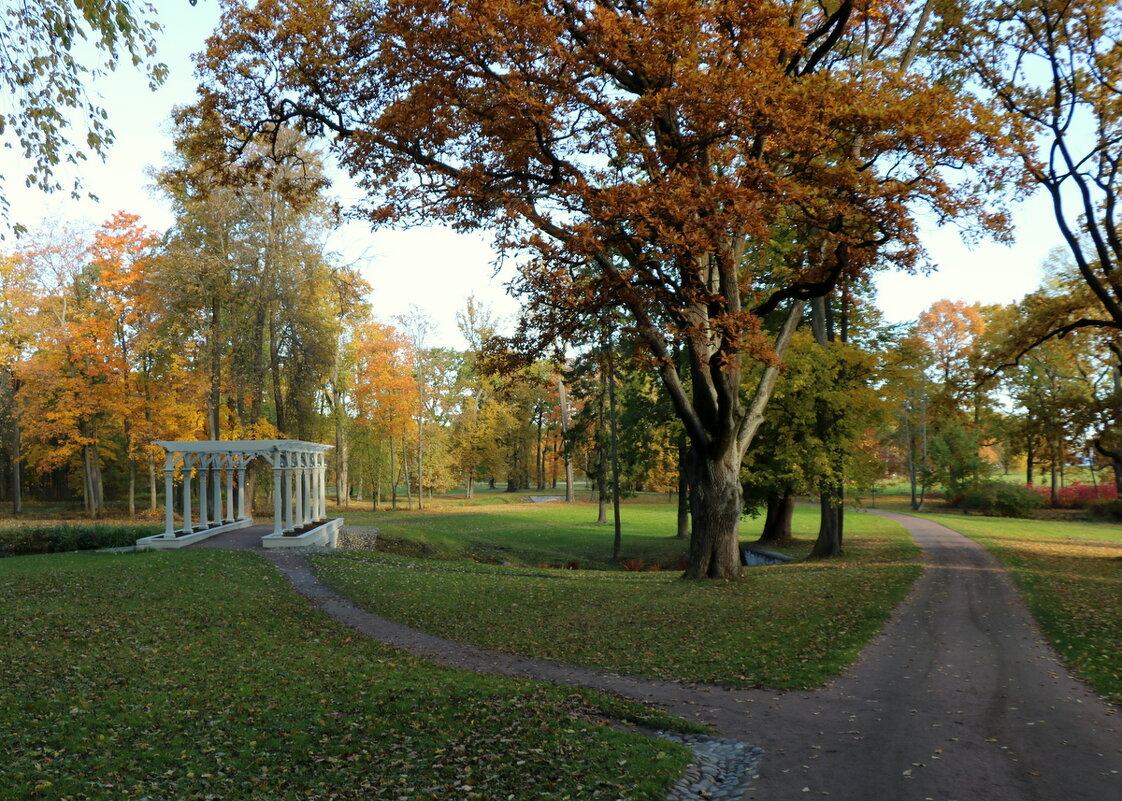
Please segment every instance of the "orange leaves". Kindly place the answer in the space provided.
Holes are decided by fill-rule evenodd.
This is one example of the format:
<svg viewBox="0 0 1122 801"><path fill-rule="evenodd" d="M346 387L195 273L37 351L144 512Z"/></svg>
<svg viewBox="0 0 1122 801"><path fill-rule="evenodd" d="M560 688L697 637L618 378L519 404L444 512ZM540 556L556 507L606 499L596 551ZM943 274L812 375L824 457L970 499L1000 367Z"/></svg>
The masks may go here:
<svg viewBox="0 0 1122 801"><path fill-rule="evenodd" d="M353 397L359 423L379 428L391 436L401 436L407 432L417 407L417 385L414 377L409 346L403 335L391 326L374 321L369 321L356 327L351 345L355 369Z"/></svg>

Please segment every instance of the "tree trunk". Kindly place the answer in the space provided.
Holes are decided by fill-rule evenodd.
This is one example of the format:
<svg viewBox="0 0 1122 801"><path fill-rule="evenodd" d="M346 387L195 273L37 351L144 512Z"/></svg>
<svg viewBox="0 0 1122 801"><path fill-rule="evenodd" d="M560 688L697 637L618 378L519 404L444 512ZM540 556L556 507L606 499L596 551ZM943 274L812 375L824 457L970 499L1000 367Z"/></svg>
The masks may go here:
<svg viewBox="0 0 1122 801"><path fill-rule="evenodd" d="M739 577L740 569L739 540L739 524L743 508L742 488L739 479L740 461L734 441L722 452L704 458L692 448L689 463L690 506L692 514L693 526L689 550L689 564L683 577L689 579L719 578L734 579Z"/></svg>
<svg viewBox="0 0 1122 801"><path fill-rule="evenodd" d="M128 513L130 518L136 517L136 502L135 504L137 477L136 464L134 459L128 457Z"/></svg>
<svg viewBox="0 0 1122 801"><path fill-rule="evenodd" d="M406 446L407 442L405 438L402 438L402 462L403 480L406 491L407 503L407 510L412 511L412 489L408 465L408 454Z"/></svg>
<svg viewBox="0 0 1122 801"><path fill-rule="evenodd" d="M1030 487L1034 485L1034 450L1032 438L1030 436L1026 441L1026 484Z"/></svg>
<svg viewBox="0 0 1122 801"><path fill-rule="evenodd" d="M12 416L11 457L11 479L12 501L12 514L17 515L22 514L22 476L21 431L19 417L14 412Z"/></svg>
<svg viewBox="0 0 1122 801"><path fill-rule="evenodd" d="M392 435L389 439L390 463L391 497L391 510L396 511L397 507L397 478L395 462L395 452Z"/></svg>
<svg viewBox="0 0 1122 801"><path fill-rule="evenodd" d="M157 474L154 457L150 454L147 457L148 478L149 488L149 510L155 512L158 506L157 491Z"/></svg>
<svg viewBox="0 0 1122 801"><path fill-rule="evenodd" d="M208 403L208 427L209 438L213 440L220 440L221 370L220 315L219 303L215 301L211 308L210 345L210 384Z"/></svg>
<svg viewBox="0 0 1122 801"><path fill-rule="evenodd" d="M423 498L424 494L423 489L423 418L419 413L418 424L418 433L417 456L418 461L417 472L418 490L417 494L418 506L418 511L423 510Z"/></svg>
<svg viewBox="0 0 1122 801"><path fill-rule="evenodd" d="M763 530L758 541L767 544L778 544L790 542L793 538L791 526L795 502L794 494L788 489L769 493L767 500L767 510Z"/></svg>
<svg viewBox="0 0 1122 801"><path fill-rule="evenodd" d="M335 456L336 468L336 488L337 504L345 509L349 508L350 490L349 484L350 480L349 471L349 440L343 427L337 419Z"/></svg>
<svg viewBox="0 0 1122 801"><path fill-rule="evenodd" d="M678 500L676 537L680 539L686 539L690 537L690 513L689 509L690 495L687 471L688 445L684 434L679 438L678 459Z"/></svg>
<svg viewBox="0 0 1122 801"><path fill-rule="evenodd" d="M611 332L609 328L607 339L607 349L610 435L610 447L612 478L613 521L614 522L613 561L619 561L622 554L618 446L618 435L616 393L614 367L614 356Z"/></svg>
<svg viewBox="0 0 1122 801"><path fill-rule="evenodd" d="M820 497L821 514L819 534L810 556L814 558L825 558L838 556L843 553L843 538L844 504L843 500L827 491ZM839 487L834 491L840 491Z"/></svg>

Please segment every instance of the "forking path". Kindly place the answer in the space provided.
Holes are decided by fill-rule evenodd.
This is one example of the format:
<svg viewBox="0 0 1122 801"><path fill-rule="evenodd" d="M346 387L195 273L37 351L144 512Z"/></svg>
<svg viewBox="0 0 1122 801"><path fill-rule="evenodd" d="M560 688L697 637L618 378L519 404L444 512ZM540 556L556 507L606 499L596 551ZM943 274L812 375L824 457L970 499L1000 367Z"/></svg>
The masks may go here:
<svg viewBox="0 0 1122 801"><path fill-rule="evenodd" d="M757 801L820 798L856 801L1122 801L1122 714L1070 675L1045 642L1007 574L982 546L939 524L905 515L874 511L903 524L922 548L925 570L885 628L843 675L820 690L783 692L744 690L641 679L487 651L428 635L364 611L316 580L303 557L290 553L264 552L300 592L332 617L376 639L454 667L595 688L655 703L678 715L712 724L720 736L742 740L765 748L758 778L743 799ZM241 535L239 543L223 534L206 544L216 547L250 547L252 535Z"/></svg>

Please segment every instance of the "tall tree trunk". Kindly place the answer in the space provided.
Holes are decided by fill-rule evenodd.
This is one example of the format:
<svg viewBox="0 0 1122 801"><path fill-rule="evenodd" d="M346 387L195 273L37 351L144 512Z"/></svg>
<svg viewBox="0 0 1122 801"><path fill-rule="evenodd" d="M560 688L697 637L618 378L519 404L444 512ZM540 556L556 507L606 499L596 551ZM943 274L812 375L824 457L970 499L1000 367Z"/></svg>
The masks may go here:
<svg viewBox="0 0 1122 801"><path fill-rule="evenodd" d="M572 457L568 439L569 433L569 414L567 398L567 391L563 376L559 368L557 375L557 380L560 414L560 422L562 434L562 450L565 468L565 484L566 488L565 503L571 503L575 502L574 478Z"/></svg>
<svg viewBox="0 0 1122 801"><path fill-rule="evenodd" d="M423 418L419 413L418 422L418 433L417 456L418 462L417 471L418 493L417 491L418 511L423 510L423 498L424 494L423 489Z"/></svg>
<svg viewBox="0 0 1122 801"><path fill-rule="evenodd" d="M407 510L412 511L412 490L408 462L407 440L403 436L402 441L402 466L404 485L406 490L407 504Z"/></svg>
<svg viewBox="0 0 1122 801"><path fill-rule="evenodd" d="M276 427L287 436L288 430L280 364L280 349L281 345L277 329L276 315L275 310L269 317L269 351L270 357L269 364L274 402L276 421Z"/></svg>
<svg viewBox="0 0 1122 801"><path fill-rule="evenodd" d="M833 468L835 477L822 482L820 498L821 516L819 533L811 554L812 557L823 558L842 555L842 524L844 504L844 469L842 453L833 456L834 461ZM818 297L813 300L812 330L819 346L826 350L835 342L835 336L831 306L828 297ZM832 411L820 406L816 412L816 432L821 443L830 443L831 433L841 420L844 411ZM844 370L839 370L833 381L840 386L845 378Z"/></svg>
<svg viewBox="0 0 1122 801"><path fill-rule="evenodd" d="M349 471L350 443L345 431L342 426L337 424L336 429L336 446L335 450L336 474L336 486L337 503L344 509L349 508L349 484L350 480Z"/></svg>
<svg viewBox="0 0 1122 801"><path fill-rule="evenodd" d="M22 454L21 429L19 417L13 411L12 418L11 447L11 479L12 501L12 514L17 515L22 514L23 509L22 504Z"/></svg>
<svg viewBox="0 0 1122 801"><path fill-rule="evenodd" d="M690 493L687 472L688 446L686 438L684 434L679 437L678 452L678 497L677 516L676 537L680 539L686 539L690 537Z"/></svg>
<svg viewBox="0 0 1122 801"><path fill-rule="evenodd" d="M389 436L390 466L391 496L391 510L397 511L397 476L395 462L395 453L393 437Z"/></svg>
<svg viewBox="0 0 1122 801"><path fill-rule="evenodd" d="M609 327L607 338L608 391L609 397L610 441L614 533L613 548L613 561L617 561L621 558L622 552L618 447L618 435L614 356L612 333Z"/></svg>
<svg viewBox="0 0 1122 801"><path fill-rule="evenodd" d="M221 390L221 360L222 350L220 338L220 305L216 299L211 308L210 335L210 385L208 403L208 434L210 439L217 440L221 439L220 422Z"/></svg>
<svg viewBox="0 0 1122 801"><path fill-rule="evenodd" d="M1030 487L1034 485L1034 469L1035 468L1034 459L1035 453L1033 439L1031 436L1026 438L1026 484Z"/></svg>
<svg viewBox="0 0 1122 801"><path fill-rule="evenodd" d="M136 505L135 501L136 495L137 473L135 460L132 458L128 458L128 513L130 518L136 517Z"/></svg>
<svg viewBox="0 0 1122 801"><path fill-rule="evenodd" d="M147 456L147 463L149 490L149 510L155 512L158 507L157 488L157 474L154 457L149 453Z"/></svg>

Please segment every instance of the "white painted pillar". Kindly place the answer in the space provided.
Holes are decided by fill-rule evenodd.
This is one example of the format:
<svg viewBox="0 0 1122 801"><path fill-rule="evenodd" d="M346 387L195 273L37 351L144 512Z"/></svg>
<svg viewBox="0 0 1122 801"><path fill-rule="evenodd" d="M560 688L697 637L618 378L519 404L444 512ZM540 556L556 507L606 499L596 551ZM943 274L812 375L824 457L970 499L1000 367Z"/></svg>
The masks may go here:
<svg viewBox="0 0 1122 801"><path fill-rule="evenodd" d="M299 472L300 486L300 513L301 525L305 525L311 521L311 496L309 484L310 472L307 466L305 458L305 463L301 468Z"/></svg>
<svg viewBox="0 0 1122 801"><path fill-rule="evenodd" d="M165 526L164 537L170 539L175 537L174 518L174 470L171 468L165 468L164 472L165 476Z"/></svg>
<svg viewBox="0 0 1122 801"><path fill-rule="evenodd" d="M192 467L186 453L183 459L182 469L183 515L183 529L189 532L192 528L192 520L191 487L192 483L191 472Z"/></svg>
<svg viewBox="0 0 1122 801"><path fill-rule="evenodd" d="M283 509L282 500L282 468L278 465L274 465L273 469L274 489L273 493L274 497L274 528L273 533L279 537L282 533L282 513Z"/></svg>
<svg viewBox="0 0 1122 801"><path fill-rule="evenodd" d="M208 476L209 468L204 465L200 465L199 470L199 522L200 526L205 527L209 524L208 515Z"/></svg>
<svg viewBox="0 0 1122 801"><path fill-rule="evenodd" d="M318 454L313 459L312 477L311 484L311 492L313 512L312 516L314 520L319 521L323 519L323 511L320 504L320 487L322 479Z"/></svg>
<svg viewBox="0 0 1122 801"><path fill-rule="evenodd" d="M238 515L236 519L244 519L247 517L246 512L246 467L242 464L238 469L238 480L237 484L238 490Z"/></svg>
<svg viewBox="0 0 1122 801"><path fill-rule="evenodd" d="M285 507L285 531L291 531L295 529L294 517L295 509L296 472L294 467L289 467L286 471L286 481L287 495Z"/></svg>
<svg viewBox="0 0 1122 801"><path fill-rule="evenodd" d="M320 460L319 473L320 477L319 496L321 519L327 519L326 506L326 457L321 453Z"/></svg>
<svg viewBox="0 0 1122 801"><path fill-rule="evenodd" d="M232 464L228 461L225 469L226 477L226 507L227 511L226 518L230 523L236 520L234 506L234 489Z"/></svg>
<svg viewBox="0 0 1122 801"><path fill-rule="evenodd" d="M221 468L213 464L210 469L210 477L212 488L213 503L211 507L213 511L212 518L212 522L221 523L223 506L222 501L222 480Z"/></svg>

